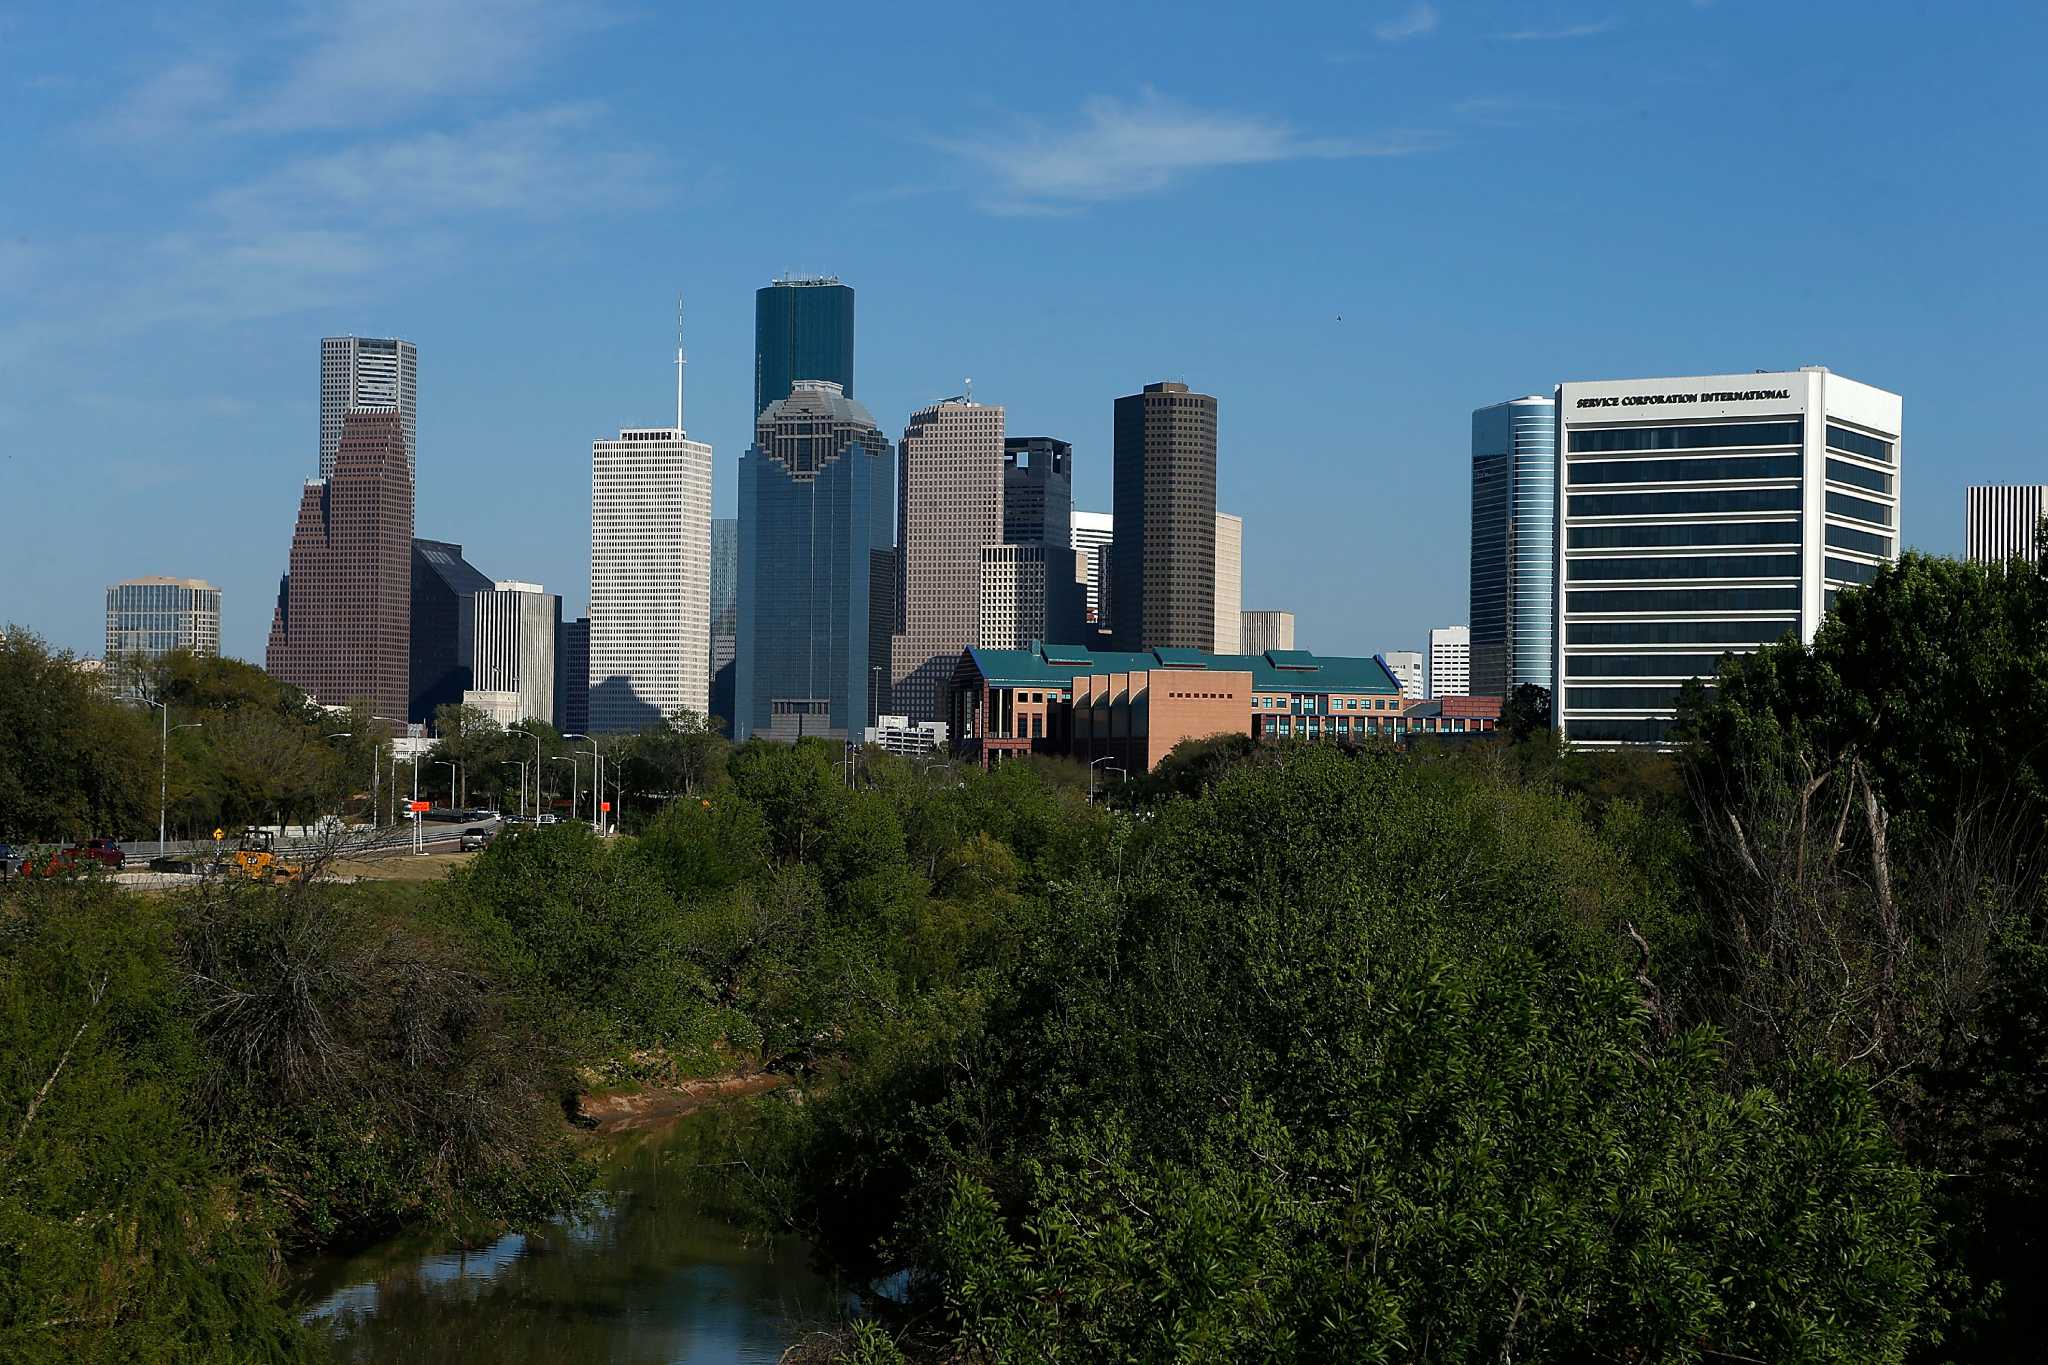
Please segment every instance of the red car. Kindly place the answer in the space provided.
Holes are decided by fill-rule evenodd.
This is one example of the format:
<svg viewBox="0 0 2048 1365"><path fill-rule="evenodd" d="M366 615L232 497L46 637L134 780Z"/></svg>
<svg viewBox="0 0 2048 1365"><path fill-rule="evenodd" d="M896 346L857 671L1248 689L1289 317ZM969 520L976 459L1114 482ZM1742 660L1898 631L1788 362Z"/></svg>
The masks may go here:
<svg viewBox="0 0 2048 1365"><path fill-rule="evenodd" d="M54 854L46 864L39 865L25 858L20 870L23 876L57 876L84 870L96 862L108 870L118 870L125 864L125 855L116 842L110 839L94 838L77 843Z"/></svg>

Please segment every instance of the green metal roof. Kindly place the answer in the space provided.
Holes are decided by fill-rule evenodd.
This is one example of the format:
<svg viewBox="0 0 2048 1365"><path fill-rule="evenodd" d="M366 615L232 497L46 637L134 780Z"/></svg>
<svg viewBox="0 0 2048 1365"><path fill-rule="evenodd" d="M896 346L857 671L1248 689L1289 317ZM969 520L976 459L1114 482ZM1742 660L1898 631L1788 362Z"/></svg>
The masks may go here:
<svg viewBox="0 0 2048 1365"><path fill-rule="evenodd" d="M961 667L971 666L988 684L999 687L1064 687L1078 674L1127 673L1162 668L1181 668L1250 673L1255 691L1400 695L1401 685L1380 658L1322 657L1303 650L1271 651L1257 655L1217 655L1182 648L1140 652L1096 651L1077 646L1050 645L1021 650L967 649Z"/></svg>

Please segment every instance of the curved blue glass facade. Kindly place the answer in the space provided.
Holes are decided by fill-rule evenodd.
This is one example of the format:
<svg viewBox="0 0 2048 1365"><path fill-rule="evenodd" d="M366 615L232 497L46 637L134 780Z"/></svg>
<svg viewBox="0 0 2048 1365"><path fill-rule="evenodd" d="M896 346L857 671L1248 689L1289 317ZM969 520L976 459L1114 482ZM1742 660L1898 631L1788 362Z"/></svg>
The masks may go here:
<svg viewBox="0 0 2048 1365"><path fill-rule="evenodd" d="M1505 697L1523 683L1553 688L1557 469L1555 402L1551 397L1529 396L1473 411L1472 425L1473 499L1470 603L1473 694Z"/></svg>

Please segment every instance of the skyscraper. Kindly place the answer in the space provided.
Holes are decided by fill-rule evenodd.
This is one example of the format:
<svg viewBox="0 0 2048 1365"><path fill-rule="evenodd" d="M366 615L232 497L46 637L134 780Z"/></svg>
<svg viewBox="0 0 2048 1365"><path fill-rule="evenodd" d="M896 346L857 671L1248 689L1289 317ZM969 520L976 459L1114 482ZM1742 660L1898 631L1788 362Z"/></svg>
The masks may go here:
<svg viewBox="0 0 2048 1365"><path fill-rule="evenodd" d="M738 643L735 661L734 737L856 736L885 704L897 582L893 545L894 449L865 409L829 380L797 380L789 396L769 403L757 419L755 443L739 461Z"/></svg>
<svg viewBox="0 0 2048 1365"><path fill-rule="evenodd" d="M321 340L320 478L331 478L346 416L356 411L397 413L401 419L408 476L416 480L417 353L413 344L400 339L341 336Z"/></svg>
<svg viewBox="0 0 2048 1365"><path fill-rule="evenodd" d="M1557 646L1558 720L1566 738L1576 743L1666 742L1684 681L1713 673L1723 652L1747 652L1788 635L1810 642L1840 590L1870 581L1898 551L1901 397L1810 366L1796 371L1561 384L1557 392L1562 461Z"/></svg>
<svg viewBox="0 0 2048 1365"><path fill-rule="evenodd" d="M737 645L738 522L736 518L715 518L712 523L710 586L710 716L723 722L726 733L730 734L733 718L734 661Z"/></svg>
<svg viewBox="0 0 2048 1365"><path fill-rule="evenodd" d="M1241 644L1243 519L1235 515L1218 513L1215 518L1215 592L1213 613L1215 636L1212 652L1231 655L1239 654Z"/></svg>
<svg viewBox="0 0 2048 1365"><path fill-rule="evenodd" d="M1072 445L1056 438L1038 437L1006 437L1004 444L1002 542L1014 544L1070 545L1072 534Z"/></svg>
<svg viewBox="0 0 2048 1365"><path fill-rule="evenodd" d="M366 701L377 716L402 716L408 703L413 492L403 418L396 411L348 413L337 446L332 477L306 483L266 652L266 670L327 706Z"/></svg>
<svg viewBox="0 0 2048 1365"><path fill-rule="evenodd" d="M790 395L795 381L815 379L834 382L848 399L854 393L854 290L831 276L785 276L756 291L756 332L753 411L757 419L768 405Z"/></svg>
<svg viewBox="0 0 2048 1365"><path fill-rule="evenodd" d="M439 706L460 703L464 692L473 687L473 595L491 590L492 580L464 560L462 545L414 538L410 558L409 654L407 719L414 723L431 723Z"/></svg>
<svg viewBox="0 0 2048 1365"><path fill-rule="evenodd" d="M1966 489L1966 557L1973 562L1994 563L2016 556L2032 559L2037 553L2037 539L2043 519L2048 517L2048 485L2016 486L1972 485Z"/></svg>
<svg viewBox="0 0 2048 1365"><path fill-rule="evenodd" d="M709 714L710 519L713 454L711 445L689 439L680 427L624 428L616 439L597 439L592 445L589 721L593 733L636 732L681 710Z"/></svg>
<svg viewBox="0 0 2048 1365"><path fill-rule="evenodd" d="M912 414L899 447L897 631L891 643L891 710L919 723L941 719L943 691L963 649L977 638L983 548L1003 541L1006 470L1003 408L954 397Z"/></svg>
<svg viewBox="0 0 2048 1365"><path fill-rule="evenodd" d="M1114 516L1108 513L1075 510L1073 514L1072 547L1087 555L1087 575L1086 620L1099 627L1108 624L1111 599L1109 588L1114 537Z"/></svg>
<svg viewBox="0 0 2048 1365"><path fill-rule="evenodd" d="M510 697L511 723L532 719L552 722L556 713L556 645L561 626L560 596L545 592L539 584L515 581L500 581L473 596L473 691Z"/></svg>
<svg viewBox="0 0 2048 1365"><path fill-rule="evenodd" d="M221 590L204 580L152 576L125 580L105 589L105 663L110 668L132 658L152 659L178 649L201 655L219 655Z"/></svg>
<svg viewBox="0 0 2048 1365"><path fill-rule="evenodd" d="M979 648L1022 649L1037 643L1082 644L1086 643L1084 552L1040 543L990 545L980 551L981 578L978 622L974 642Z"/></svg>
<svg viewBox="0 0 2048 1365"><path fill-rule="evenodd" d="M1471 634L1468 626L1455 625L1429 630L1429 651L1428 694L1430 698L1473 695L1471 677Z"/></svg>
<svg viewBox="0 0 2048 1365"><path fill-rule="evenodd" d="M590 624L588 616L561 623L557 634L556 655L556 717L554 723L558 731L571 734L589 733L589 652Z"/></svg>
<svg viewBox="0 0 2048 1365"><path fill-rule="evenodd" d="M1191 392L1183 382L1148 383L1141 393L1116 399L1114 414L1114 514L1116 530L1112 553L1111 625L1118 648L1126 650L1169 647L1209 650L1215 640L1217 401L1211 396Z"/></svg>
<svg viewBox="0 0 2048 1365"><path fill-rule="evenodd" d="M1241 653L1249 655L1261 654L1273 650L1290 651L1296 648L1295 637L1295 615L1286 610L1254 610L1241 613Z"/></svg>
<svg viewBox="0 0 2048 1365"><path fill-rule="evenodd" d="M1472 415L1472 481L1470 598L1470 687L1474 695L1506 697L1524 683L1550 689L1553 684L1557 466L1554 399L1543 396L1527 396L1475 410Z"/></svg>

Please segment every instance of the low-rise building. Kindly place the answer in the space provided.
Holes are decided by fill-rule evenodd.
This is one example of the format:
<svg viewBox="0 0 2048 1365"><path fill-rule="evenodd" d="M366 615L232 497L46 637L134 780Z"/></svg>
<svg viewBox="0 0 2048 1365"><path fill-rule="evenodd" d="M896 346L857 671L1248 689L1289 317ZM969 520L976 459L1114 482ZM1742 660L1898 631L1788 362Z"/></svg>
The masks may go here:
<svg viewBox="0 0 2048 1365"><path fill-rule="evenodd" d="M946 748L947 726L944 722L914 722L907 715L878 715L877 724L865 729L865 742L897 755L912 757L933 753Z"/></svg>
<svg viewBox="0 0 2048 1365"><path fill-rule="evenodd" d="M1319 657L1306 651L1270 650L1258 655L1219 655L1181 648L1122 652L1044 644L1024 650L968 649L952 674L948 720L956 754L988 766L1024 754L1069 756L1093 763L1107 762L1133 774L1147 771L1183 740L1242 733L1258 739L1356 742L1434 735L1462 736L1493 731L1498 721L1498 701L1449 697L1425 705L1405 698L1401 682L1380 658Z"/></svg>

